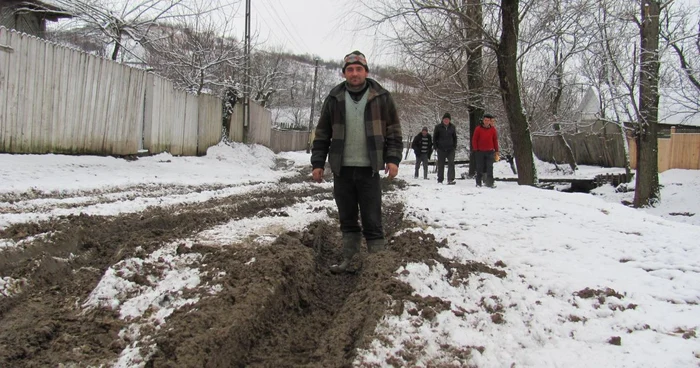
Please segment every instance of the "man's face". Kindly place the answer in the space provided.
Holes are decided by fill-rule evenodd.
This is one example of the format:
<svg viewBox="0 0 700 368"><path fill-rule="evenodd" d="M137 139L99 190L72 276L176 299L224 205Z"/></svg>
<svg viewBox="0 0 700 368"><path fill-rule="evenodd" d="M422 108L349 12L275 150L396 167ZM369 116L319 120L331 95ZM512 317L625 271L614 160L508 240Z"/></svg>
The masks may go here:
<svg viewBox="0 0 700 368"><path fill-rule="evenodd" d="M484 121L484 126L489 127L493 125L494 121L494 119L492 118L484 118L483 123Z"/></svg>
<svg viewBox="0 0 700 368"><path fill-rule="evenodd" d="M423 136L427 136L428 132L426 130L422 130L422 132L421 132Z"/></svg>
<svg viewBox="0 0 700 368"><path fill-rule="evenodd" d="M356 64L349 64L345 69L344 76L348 84L353 87L359 87L363 86L368 75L368 73L362 65Z"/></svg>
<svg viewBox="0 0 700 368"><path fill-rule="evenodd" d="M445 117L442 121L444 125L449 125L450 121L450 118Z"/></svg>

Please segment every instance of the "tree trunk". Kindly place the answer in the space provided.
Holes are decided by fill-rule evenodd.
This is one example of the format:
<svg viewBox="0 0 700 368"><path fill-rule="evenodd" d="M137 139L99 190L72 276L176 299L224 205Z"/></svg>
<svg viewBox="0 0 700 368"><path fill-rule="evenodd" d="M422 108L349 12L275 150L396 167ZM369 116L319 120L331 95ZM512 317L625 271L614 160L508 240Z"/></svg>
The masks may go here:
<svg viewBox="0 0 700 368"><path fill-rule="evenodd" d="M556 136L564 151L565 152L566 160L573 172L574 172L578 169L574 154L572 149L568 142L560 130L556 130Z"/></svg>
<svg viewBox="0 0 700 368"><path fill-rule="evenodd" d="M407 142L405 152L404 160L406 160L408 158L409 150L411 150L412 138L409 134L407 137Z"/></svg>
<svg viewBox="0 0 700 368"><path fill-rule="evenodd" d="M534 185L537 177L533 156L531 136L527 119L523 111L518 82L517 71L517 39L519 31L519 0L501 0L502 31L499 44L496 52L497 56L497 66L502 98L506 111L510 129L518 175L518 184L523 185Z"/></svg>
<svg viewBox="0 0 700 368"><path fill-rule="evenodd" d="M468 108L469 118L469 147L470 156L468 174L472 178L476 173L476 163L472 149L471 140L475 130L482 120L484 112L483 93L483 80L482 61L483 53L481 32L483 27L483 21L481 0L467 0L467 8L465 20L465 28L470 32L468 36L473 37L473 42L470 41L467 56L467 62L468 76L467 80L469 91L469 104Z"/></svg>
<svg viewBox="0 0 700 368"><path fill-rule="evenodd" d="M640 68L640 84L639 103L640 119L636 138L637 142L637 169L634 207L641 207L653 205L659 198L657 125L659 97L658 87L659 81L659 68L660 64L658 52L660 27L659 21L660 7L659 0L643 0L641 6L641 20L640 33L641 39Z"/></svg>
<svg viewBox="0 0 700 368"><path fill-rule="evenodd" d="M564 76L563 57L561 56L560 43L561 35L557 34L554 40L555 41L554 60L555 64L554 79L555 84L549 112L552 114L553 119L558 119L559 115L559 109L564 88L563 83ZM566 156L566 160L573 172L577 171L577 165L573 151L560 129L556 129L557 139L561 144ZM559 3L555 4L558 8Z"/></svg>
<svg viewBox="0 0 700 368"><path fill-rule="evenodd" d="M118 31L115 38L115 45L111 58L111 60L116 61L120 50L121 42L121 31Z"/></svg>

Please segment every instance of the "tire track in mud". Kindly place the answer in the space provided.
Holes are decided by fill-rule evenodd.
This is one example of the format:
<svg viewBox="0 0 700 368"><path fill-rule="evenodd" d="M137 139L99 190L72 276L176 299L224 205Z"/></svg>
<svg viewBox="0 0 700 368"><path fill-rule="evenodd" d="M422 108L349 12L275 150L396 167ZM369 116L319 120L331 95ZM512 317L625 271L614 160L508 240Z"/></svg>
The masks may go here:
<svg viewBox="0 0 700 368"><path fill-rule="evenodd" d="M59 363L79 362L83 365L102 364L114 360L120 348L116 334L124 324L111 311L99 309L83 314L80 306L108 268L117 262L132 256L139 250L150 252L173 240L182 239L218 224L224 223L234 218L252 217L265 210L284 207L312 196L330 196L327 189L309 186L293 190L281 184L277 189L212 200L201 203L163 208L152 208L139 213L110 217L80 215L61 217L53 220L36 223L17 224L0 231L0 238L19 240L36 235L47 234L17 249L0 250L0 276L25 281L21 292L11 297L0 297L0 362L0 366L54 366Z"/></svg>
<svg viewBox="0 0 700 368"><path fill-rule="evenodd" d="M199 253L202 257L202 283L221 286L214 295L200 295L197 303L180 308L169 317L163 329L147 331L156 347L137 365L151 367L329 367L351 366L359 348L368 347L378 322L387 313L401 315L407 302L427 319L451 307L440 299L415 297L409 287L395 278L395 270L409 262L440 262L450 269L454 279L463 280L476 272L502 273L483 264L459 265L443 258L436 252L440 245L431 235L413 231L398 231L417 225L404 222L402 205L385 197L384 222L390 250L369 256L364 248L354 262L358 272L338 276L328 273L328 267L340 258L340 235L337 222L314 222L301 231L282 234L270 244L260 246L251 243L211 245L195 241L190 247L178 246L178 252ZM128 324L107 307L84 310L81 306L107 269L117 262L144 252L150 253L167 243L187 238L230 220L267 216L279 209L309 198L331 199L330 189L311 186L291 190L292 185L306 180L308 172L282 181L276 190L217 199L195 204L150 209L141 213L113 217L71 216L41 223L16 225L0 232L0 237L19 240L35 235L48 234L15 251L0 251L0 275L28 279L24 291L13 297L0 299L0 366L95 366L113 363L128 344L132 343L118 333ZM407 350L401 358L387 363L396 366L411 362L411 352ZM383 181L383 188L390 192L403 183ZM468 352L459 353L468 358Z"/></svg>

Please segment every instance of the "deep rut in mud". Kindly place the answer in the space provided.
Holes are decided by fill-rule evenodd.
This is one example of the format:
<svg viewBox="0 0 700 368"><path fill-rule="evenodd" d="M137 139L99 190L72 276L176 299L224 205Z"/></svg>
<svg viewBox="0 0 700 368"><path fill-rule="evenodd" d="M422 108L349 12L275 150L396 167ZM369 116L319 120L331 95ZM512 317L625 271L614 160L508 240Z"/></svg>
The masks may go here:
<svg viewBox="0 0 700 368"><path fill-rule="evenodd" d="M358 272L341 275L329 274L328 266L340 258L340 235L336 222L314 222L303 231L284 233L269 245L232 244L179 246L177 252L201 254L204 263L203 282L221 285L221 290L211 295L201 295L199 302L177 309L167 320L165 328L149 332L155 347L141 364L150 367L338 367L351 365L359 348L367 346L374 338L374 330L381 317L388 313L401 314L406 301L411 301L427 318L450 308L449 303L413 295L410 287L395 278L395 270L409 262L442 262L459 279L465 279L473 272L503 273L484 265L456 265L437 254L439 245L432 235L411 231L396 232L414 225L404 222L402 205L384 203L384 222L390 250L369 256L364 249L353 265ZM311 186L291 191L286 185L301 181L306 175L284 180L277 189L168 208L154 208L140 213L112 217L72 216L35 224L15 225L0 232L0 237L18 240L33 236L33 241L13 251L0 252L0 276L28 280L21 293L0 300L0 366L19 367L52 366L95 366L113 363L129 342L118 333L128 324L110 309L101 308L85 311L80 307L107 269L115 263L143 252L149 252L235 218L247 218L269 214L306 198L331 199L329 190ZM401 182L382 184L388 191Z"/></svg>

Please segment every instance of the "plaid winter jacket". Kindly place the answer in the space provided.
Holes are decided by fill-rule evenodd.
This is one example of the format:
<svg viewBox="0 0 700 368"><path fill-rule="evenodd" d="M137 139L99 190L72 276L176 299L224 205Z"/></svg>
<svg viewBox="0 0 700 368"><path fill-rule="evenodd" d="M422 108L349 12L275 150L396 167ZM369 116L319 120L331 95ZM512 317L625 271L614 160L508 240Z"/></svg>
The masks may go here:
<svg viewBox="0 0 700 368"><path fill-rule="evenodd" d="M372 169L376 172L383 170L386 163L400 164L403 147L401 127L396 108L389 92L373 79L367 78L369 84L367 104L364 113L368 152ZM343 158L346 117L345 106L345 81L333 88L325 100L315 132L315 136L312 147L311 163L314 168L324 168L327 157L333 173L339 176Z"/></svg>

